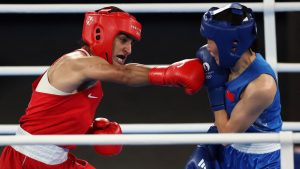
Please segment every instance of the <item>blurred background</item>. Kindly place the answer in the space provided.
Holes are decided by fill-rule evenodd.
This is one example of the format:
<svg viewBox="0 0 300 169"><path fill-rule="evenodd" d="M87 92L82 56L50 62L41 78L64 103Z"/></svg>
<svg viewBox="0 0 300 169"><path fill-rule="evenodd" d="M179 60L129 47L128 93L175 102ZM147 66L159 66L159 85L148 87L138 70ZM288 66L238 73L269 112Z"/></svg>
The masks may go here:
<svg viewBox="0 0 300 169"><path fill-rule="evenodd" d="M63 54L80 48L82 24L84 13L72 14L10 14L0 13L1 60L0 66L40 66L49 65ZM178 88L162 87L153 86L137 88L103 82L104 100L96 112L96 117L104 117L122 124L129 123L200 123L213 122L213 115L210 110L205 88L193 96L185 95L182 89ZM197 49L206 43L205 39L200 36L200 23L203 13L131 13L143 24L142 40L135 44L129 62L136 62L144 64L168 64L188 58L193 58ZM77 157L87 160L97 168L114 169L118 168L133 169L182 169L195 146L191 145L187 146L181 145L173 146L126 146L121 154L115 157L104 157L96 155L90 146L82 146L73 151ZM31 93L31 84L37 76L0 76L0 99L1 113L0 124L17 124L28 104ZM277 51L278 62L285 62L300 63L300 52L299 48L300 34L300 12L277 12L276 17ZM298 109L300 94L300 73L279 73L279 85L281 93L282 117L284 121L300 121L300 113ZM263 13L255 13L258 29L258 35L260 51L264 56L264 38ZM149 3L208 2L212 1L191 0L187 1L172 0L147 0L133 0L129 3ZM45 0L41 1L33 0L27 0L26 3L82 3L78 0L58 1ZM16 3L25 3L21 0L0 0L1 4ZM90 1L84 3L114 3L110 1ZM250 2L261 2L259 1L246 1Z"/></svg>

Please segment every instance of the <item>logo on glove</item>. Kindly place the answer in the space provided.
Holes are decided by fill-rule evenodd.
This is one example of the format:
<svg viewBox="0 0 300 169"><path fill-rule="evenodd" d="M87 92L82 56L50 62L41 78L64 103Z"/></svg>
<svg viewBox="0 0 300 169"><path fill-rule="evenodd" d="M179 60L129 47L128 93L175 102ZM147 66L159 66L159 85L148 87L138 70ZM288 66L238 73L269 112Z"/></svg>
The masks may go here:
<svg viewBox="0 0 300 169"><path fill-rule="evenodd" d="M94 21L94 18L92 16L88 16L88 17L86 21L86 25L90 26L89 25Z"/></svg>
<svg viewBox="0 0 300 169"><path fill-rule="evenodd" d="M205 62L203 63L203 67L205 71L205 78L207 79L211 79L212 77L212 73L215 71L211 71L210 73L210 67L209 63Z"/></svg>
<svg viewBox="0 0 300 169"><path fill-rule="evenodd" d="M198 164L199 167L203 169L206 169L206 167L204 159L202 158L200 162Z"/></svg>
<svg viewBox="0 0 300 169"><path fill-rule="evenodd" d="M208 72L210 69L210 65L206 62L204 62L203 65L205 71Z"/></svg>

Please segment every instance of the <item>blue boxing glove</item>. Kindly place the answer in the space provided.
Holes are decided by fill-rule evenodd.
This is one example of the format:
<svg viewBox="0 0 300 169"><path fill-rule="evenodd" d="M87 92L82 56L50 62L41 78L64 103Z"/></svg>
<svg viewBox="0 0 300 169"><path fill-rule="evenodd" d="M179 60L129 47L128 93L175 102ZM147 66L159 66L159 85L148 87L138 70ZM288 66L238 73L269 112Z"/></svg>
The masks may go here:
<svg viewBox="0 0 300 169"><path fill-rule="evenodd" d="M222 152L223 150L223 145L219 144L207 144L206 146L209 152L210 156L214 159L218 161L220 161ZM208 129L207 133L218 133L218 130L216 126L212 126Z"/></svg>
<svg viewBox="0 0 300 169"><path fill-rule="evenodd" d="M210 156L208 147L207 146L197 145L197 146L192 155L188 161L185 167L185 169L219 169L219 163L214 158Z"/></svg>
<svg viewBox="0 0 300 169"><path fill-rule="evenodd" d="M223 149L223 145L217 144L204 144L202 145L197 145L197 146L192 155L187 163L185 167L185 169L220 169L220 163L222 159ZM216 126L211 126L207 132L208 133L218 133Z"/></svg>
<svg viewBox="0 0 300 169"><path fill-rule="evenodd" d="M227 82L228 78L229 70L218 66L215 60L210 54L207 48L207 45L203 45L197 52L196 55L203 63L204 70L205 72L205 86L207 87L208 95L211 107L213 111L222 110L220 109L225 109L225 83Z"/></svg>

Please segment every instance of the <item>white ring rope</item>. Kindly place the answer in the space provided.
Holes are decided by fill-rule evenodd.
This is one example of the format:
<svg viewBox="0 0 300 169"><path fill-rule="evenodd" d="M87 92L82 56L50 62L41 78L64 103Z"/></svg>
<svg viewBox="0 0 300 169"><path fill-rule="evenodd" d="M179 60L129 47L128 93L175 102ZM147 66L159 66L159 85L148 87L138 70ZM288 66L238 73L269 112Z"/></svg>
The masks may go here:
<svg viewBox="0 0 300 169"><path fill-rule="evenodd" d="M31 136L33 135L9 136L0 136L0 145L40 145L44 144L67 145L73 145L71 144L80 145L108 145L106 144L113 145L119 144L128 145L167 145L190 144L216 144L221 143L225 144L238 143L280 143L280 134L286 131L279 133L242 133L234 134L230 133L214 134L129 134L115 135L111 134L105 135L104 134L98 135L39 135ZM292 133L291 140L290 142L295 143L300 143L300 133Z"/></svg>
<svg viewBox="0 0 300 169"><path fill-rule="evenodd" d="M179 12L184 13L203 12L207 11L210 7L214 6L219 7L227 5L229 3L150 3L136 3L128 4L115 3L111 4L0 4L0 13L83 13L87 11L91 11L107 6L113 5L119 7L124 10L133 13L177 13ZM300 2L278 2L273 6L263 6L263 3L246 3L240 2L243 4L253 9L253 11L259 12L263 12L265 10L273 9L278 12L293 11L300 11Z"/></svg>
<svg viewBox="0 0 300 169"><path fill-rule="evenodd" d="M277 63L277 65L275 64L277 72L286 73L284 72L295 73L299 73L300 71L300 63Z"/></svg>
<svg viewBox="0 0 300 169"><path fill-rule="evenodd" d="M283 131L279 133L238 133L207 134L137 134L107 135L102 134L96 135L36 135L0 136L0 146L9 145L47 145L51 144L58 145L120 145L118 144L127 145L185 145L208 144L217 144L246 143L280 143L281 145L280 154L281 152L281 169L284 163L285 169L294 169L293 148L293 143L300 143L300 133L293 133L290 131Z"/></svg>
<svg viewBox="0 0 300 169"><path fill-rule="evenodd" d="M133 134L111 135L103 135L105 134L97 135L34 135L4 136L0 136L0 146L9 145L46 145L50 144L59 145L120 145L118 144L127 145L183 145L210 144L214 144L249 143L280 143L281 145L280 154L281 152L281 169L284 163L285 169L294 169L293 148L293 143L300 143L300 133L293 133L289 131L283 131L279 133L240 133L236 134L229 133L223 134Z"/></svg>
<svg viewBox="0 0 300 169"><path fill-rule="evenodd" d="M49 66L0 66L0 76L24 76L35 75L39 75L46 71L47 70ZM299 73L300 71L300 63L278 63L276 67L276 71L284 73L284 72L295 73ZM151 66L155 66L153 65L148 65Z"/></svg>
<svg viewBox="0 0 300 169"><path fill-rule="evenodd" d="M156 124L120 124L122 129L123 133L128 134L136 134L140 133L147 134L152 133L150 134L169 133L201 133L206 132L213 123L174 123L170 124L166 123L158 123ZM5 135L10 134L15 134L16 130L19 125L12 124L9 124L5 125L0 125L0 135L3 134ZM300 122L284 122L283 125L283 131L300 131Z"/></svg>
<svg viewBox="0 0 300 169"><path fill-rule="evenodd" d="M22 76L35 75L39 75L46 71L49 67L50 66L0 66L0 76Z"/></svg>

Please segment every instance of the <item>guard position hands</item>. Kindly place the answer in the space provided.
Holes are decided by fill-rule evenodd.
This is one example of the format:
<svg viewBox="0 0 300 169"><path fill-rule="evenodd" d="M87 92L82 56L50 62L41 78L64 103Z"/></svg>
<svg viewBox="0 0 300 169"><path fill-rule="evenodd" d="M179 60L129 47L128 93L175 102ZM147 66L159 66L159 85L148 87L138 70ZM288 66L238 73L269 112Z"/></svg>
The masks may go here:
<svg viewBox="0 0 300 169"><path fill-rule="evenodd" d="M209 99L211 107L213 111L217 111L223 109L225 109L225 83L227 83L229 70L228 70L217 65L216 61L215 60L210 54L207 48L207 45L204 45L198 50L196 55L203 63L204 70L205 74L205 85L207 89Z"/></svg>

